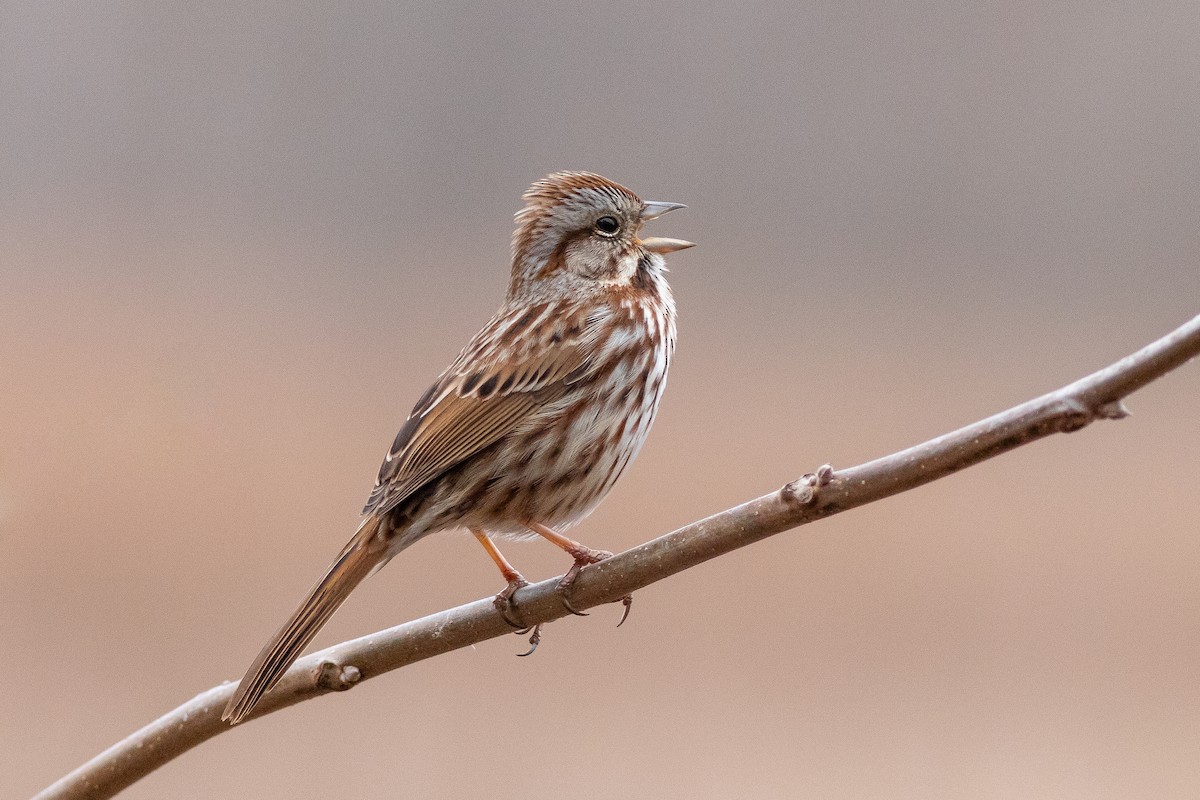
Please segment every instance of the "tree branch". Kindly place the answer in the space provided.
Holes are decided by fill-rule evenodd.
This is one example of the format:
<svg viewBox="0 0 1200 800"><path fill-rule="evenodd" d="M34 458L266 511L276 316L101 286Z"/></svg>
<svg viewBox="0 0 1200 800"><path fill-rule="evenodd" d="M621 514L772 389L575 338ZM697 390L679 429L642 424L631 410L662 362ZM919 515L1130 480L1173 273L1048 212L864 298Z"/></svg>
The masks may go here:
<svg viewBox="0 0 1200 800"><path fill-rule="evenodd" d="M686 526L583 570L573 588L572 603L582 608L613 602L650 584L763 538L924 484L1054 433L1077 431L1095 419L1118 419L1127 415L1122 398L1200 354L1200 319L1199 315L1170 334L1110 366L1058 390L903 451L836 473L828 466L785 485L782 489ZM432 656L512 633L487 598L328 648L298 661L254 710L254 718L329 692L349 689L362 681ZM38 794L34 800L57 798L107 798L191 748L229 728L219 717L236 685L227 682L206 691L124 739ZM567 615L555 592L556 577L521 590L521 613L528 623L545 623Z"/></svg>

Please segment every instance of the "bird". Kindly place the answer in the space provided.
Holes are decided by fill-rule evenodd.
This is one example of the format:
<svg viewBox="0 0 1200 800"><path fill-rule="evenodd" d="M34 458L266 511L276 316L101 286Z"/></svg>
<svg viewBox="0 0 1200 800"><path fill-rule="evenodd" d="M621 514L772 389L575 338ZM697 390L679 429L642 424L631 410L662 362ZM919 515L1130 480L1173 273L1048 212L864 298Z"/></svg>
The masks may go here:
<svg viewBox="0 0 1200 800"><path fill-rule="evenodd" d="M515 214L509 282L503 304L417 402L383 460L358 529L302 603L262 649L245 674L221 716L232 725L241 722L281 677L357 585L414 542L439 531L468 530L479 541L507 582L494 604L507 623L525 633L515 596L528 583L497 548L496 538L545 538L571 556L574 563L556 588L570 612L569 589L580 568L612 556L568 538L562 532L594 510L640 451L659 407L676 341L676 306L665 276L664 255L695 245L682 239L640 236L644 224L685 205L643 200L623 186L591 172L566 171L549 174L523 193L524 206ZM534 627L530 643L536 648L541 628Z"/></svg>

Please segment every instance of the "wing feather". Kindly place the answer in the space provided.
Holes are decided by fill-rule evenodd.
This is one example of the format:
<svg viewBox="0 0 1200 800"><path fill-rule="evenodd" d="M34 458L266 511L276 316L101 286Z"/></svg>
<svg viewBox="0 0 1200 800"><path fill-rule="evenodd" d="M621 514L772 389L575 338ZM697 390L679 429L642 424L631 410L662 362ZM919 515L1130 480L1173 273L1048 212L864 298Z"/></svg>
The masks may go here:
<svg viewBox="0 0 1200 800"><path fill-rule="evenodd" d="M565 394L568 388L593 369L591 354L604 317L594 312L573 322L567 314L555 314L553 308L547 308L548 324L522 330L522 337L536 337L530 347L498 346L498 336L517 314L499 315L483 329L419 402L397 436L379 474L375 487L362 513L383 515L438 475L503 438L536 411ZM522 356L514 358L512 352L521 352Z"/></svg>

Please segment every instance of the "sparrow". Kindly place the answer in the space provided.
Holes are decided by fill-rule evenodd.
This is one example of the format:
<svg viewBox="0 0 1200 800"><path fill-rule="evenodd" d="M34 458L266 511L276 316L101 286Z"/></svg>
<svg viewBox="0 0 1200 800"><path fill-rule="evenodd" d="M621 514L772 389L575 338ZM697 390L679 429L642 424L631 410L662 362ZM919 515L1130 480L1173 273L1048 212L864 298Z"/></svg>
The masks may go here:
<svg viewBox="0 0 1200 800"><path fill-rule="evenodd" d="M521 629L515 595L527 582L498 549L496 538L542 537L571 555L574 564L557 586L565 607L574 613L568 591L580 569L612 555L567 538L562 532L594 510L639 452L654 420L664 390L676 340L676 307L665 276L664 255L694 246L680 239L640 237L644 224L684 205L642 200L629 189L591 172L556 172L533 184L523 195L524 206L515 216L510 279L503 304L415 405L384 459L356 532L298 608L257 655L221 716L234 725L246 718L358 584L416 541L436 532L466 529L479 541L507 582L494 602L508 623ZM536 647L540 631L536 626L530 643Z"/></svg>

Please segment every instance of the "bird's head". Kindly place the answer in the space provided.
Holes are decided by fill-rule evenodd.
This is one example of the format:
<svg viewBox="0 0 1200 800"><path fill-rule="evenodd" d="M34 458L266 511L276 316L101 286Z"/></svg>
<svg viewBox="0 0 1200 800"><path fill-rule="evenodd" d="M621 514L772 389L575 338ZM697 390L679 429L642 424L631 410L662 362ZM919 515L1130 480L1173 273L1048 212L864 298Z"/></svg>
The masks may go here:
<svg viewBox="0 0 1200 800"><path fill-rule="evenodd" d="M676 203L644 201L628 189L593 173L558 171L535 183L524 193L525 207L515 215L516 227L512 245L513 265L509 298L540 292L545 289L569 291L590 285L603 284L617 286L634 282L640 270L663 271L663 254L693 246L693 242L663 238L639 238L643 224L684 205Z"/></svg>

